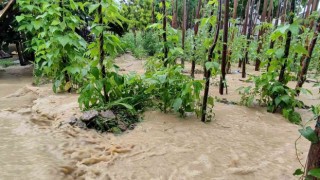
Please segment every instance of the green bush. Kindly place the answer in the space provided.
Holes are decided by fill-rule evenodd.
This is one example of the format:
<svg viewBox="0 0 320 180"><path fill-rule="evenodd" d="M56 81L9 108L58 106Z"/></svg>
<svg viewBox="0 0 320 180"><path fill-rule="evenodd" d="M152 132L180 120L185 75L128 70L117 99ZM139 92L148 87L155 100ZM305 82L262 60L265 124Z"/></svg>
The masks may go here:
<svg viewBox="0 0 320 180"><path fill-rule="evenodd" d="M159 42L159 36L157 36L157 34L150 30L148 31L146 31L143 36L142 41L143 44L142 44L145 51L149 56L154 56L158 50L159 49L161 48L161 44Z"/></svg>
<svg viewBox="0 0 320 180"><path fill-rule="evenodd" d="M248 86L250 87L243 87L239 89L242 95L241 102L243 105L250 106L252 105L256 97L259 104L266 105L267 107L267 111L273 113L278 110L282 110L282 115L290 121L298 125L301 121L301 115L295 111L295 107L302 107L303 103L295 98L296 94L295 90L290 88L286 85L279 82L275 79L279 76L277 72L271 72L269 73L265 73L260 76L254 77L253 76L253 80L255 85L254 87Z"/></svg>
<svg viewBox="0 0 320 180"><path fill-rule="evenodd" d="M125 51L130 51L133 55L134 56L139 59L144 57L146 56L146 52L144 48L143 49L142 37L140 32L137 32L136 36L135 38L134 33L130 32L121 37L121 40L123 44L122 46Z"/></svg>

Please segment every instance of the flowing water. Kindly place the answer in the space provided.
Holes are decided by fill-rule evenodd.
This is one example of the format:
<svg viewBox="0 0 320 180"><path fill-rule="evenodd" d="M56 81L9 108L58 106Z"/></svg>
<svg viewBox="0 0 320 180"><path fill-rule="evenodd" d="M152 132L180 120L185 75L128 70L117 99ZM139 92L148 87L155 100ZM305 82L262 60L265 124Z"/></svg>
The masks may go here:
<svg viewBox="0 0 320 180"><path fill-rule="evenodd" d="M0 150L1 154L0 159L1 164L0 167L0 179L56 179L56 176L54 176L54 170L59 164L59 160L50 152L47 149L50 144L56 140L53 139L47 134L36 133L31 131L34 128L27 126L29 125L24 124L26 120L24 116L12 115L8 113L2 112L0 114Z"/></svg>
<svg viewBox="0 0 320 180"><path fill-rule="evenodd" d="M0 71L0 180L23 179L39 179L43 180L76 179L151 180L199 179L228 180L264 180L273 179L286 180L295 179L291 174L300 166L297 158L304 162L309 145L307 141L302 139L298 141L296 154L294 141L299 137L298 131L299 127L290 123L279 114L271 114L266 112L265 108L256 107L252 108L218 103L214 106L215 117L213 122L206 124L202 123L194 116L190 116L185 119L179 119L177 115L151 111L145 113L143 122L139 123L135 129L118 136L72 127L65 122L72 116L79 116L80 112L77 102L78 94L52 94L51 84L38 87L32 86L31 68L15 68ZM123 73L135 70L142 74L142 63L129 56L123 56L118 65L124 69ZM230 95L224 97L237 101L240 97L235 94L235 89L243 83L238 81L238 75L229 75L227 80L235 86L229 88ZM320 101L318 96L309 96L308 101L311 105ZM299 110L305 120L311 118L311 113L305 110ZM211 94L216 94L216 87L212 85Z"/></svg>
<svg viewBox="0 0 320 180"><path fill-rule="evenodd" d="M41 133L37 127L30 123L31 111L31 103L36 97L35 95L31 94L23 96L15 96L13 93L22 88L26 85L31 83L32 76L29 72L30 68L26 69L21 68L13 69L9 69L0 71L0 179L6 180L15 179L55 179L60 176L54 171L60 162L56 155L53 154L54 150L48 151L53 143L58 142L49 134Z"/></svg>

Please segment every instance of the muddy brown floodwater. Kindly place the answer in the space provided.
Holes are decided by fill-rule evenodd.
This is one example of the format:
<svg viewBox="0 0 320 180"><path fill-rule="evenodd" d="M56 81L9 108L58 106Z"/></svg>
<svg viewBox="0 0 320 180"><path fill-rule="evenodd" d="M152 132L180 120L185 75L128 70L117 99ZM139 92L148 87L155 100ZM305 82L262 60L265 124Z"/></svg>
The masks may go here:
<svg viewBox="0 0 320 180"><path fill-rule="evenodd" d="M275 179L284 180L298 179L291 175L300 166L297 157L304 163L310 143L303 139L299 140L297 145L298 151L296 156L294 142L299 136L298 131L299 127L290 123L279 114L273 114L267 113L265 108L257 107L249 108L240 106L217 103L214 108L215 118L211 123L203 124L194 115L183 119L174 114L166 114L156 111L149 111L144 114L144 121L138 124L135 129L118 136L111 134L102 134L92 130L85 130L69 126L67 122L71 116L79 116L80 112L77 102L78 94L53 94L51 84L43 85L38 87L32 86L32 67L13 67L0 71L0 179L78 179L151 180L191 180L195 179L212 180L262 180ZM118 64L122 69L123 74L132 71L143 73L143 61L135 60L131 55L125 55L116 60ZM218 97L236 101L240 98L235 89L243 85L251 85L240 80L240 74L228 75L229 95ZM316 93L312 96L300 97L309 104L319 103L319 97ZM311 118L311 113L306 110L299 110L304 120ZM217 87L213 84L210 91L211 95L217 95ZM314 91L311 84L306 84Z"/></svg>
<svg viewBox="0 0 320 180"><path fill-rule="evenodd" d="M0 70L0 179L8 180L13 179L53 179L64 177L53 172L60 163L59 158L54 155L54 149L50 149L53 151L48 151L51 144L54 140L50 134L46 134L40 131L35 125L30 123L32 102L38 97L29 91L24 91L25 86L32 83L32 75L31 67L24 68L20 67L12 67L5 70Z"/></svg>

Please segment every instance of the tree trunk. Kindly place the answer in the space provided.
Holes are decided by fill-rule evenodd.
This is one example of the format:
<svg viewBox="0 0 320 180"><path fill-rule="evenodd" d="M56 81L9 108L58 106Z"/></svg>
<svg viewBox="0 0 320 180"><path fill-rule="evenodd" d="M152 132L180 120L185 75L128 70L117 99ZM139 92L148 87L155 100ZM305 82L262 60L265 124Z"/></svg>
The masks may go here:
<svg viewBox="0 0 320 180"><path fill-rule="evenodd" d="M25 66L27 64L24 58L23 53L23 49L20 41L17 41L16 44L16 48L18 53L20 65L23 66Z"/></svg>
<svg viewBox="0 0 320 180"><path fill-rule="evenodd" d="M312 7L312 11L317 11L318 10L319 0L314 0Z"/></svg>
<svg viewBox="0 0 320 180"><path fill-rule="evenodd" d="M319 0L313 0L312 8L311 15L312 13L312 12L317 11L317 7L318 7ZM312 20L311 19L310 26L309 25L310 29L312 29L314 25L314 21Z"/></svg>
<svg viewBox="0 0 320 180"><path fill-rule="evenodd" d="M169 49L168 51L167 40L167 33L166 28L167 22L166 18L167 20L166 13L166 0L160 0L162 1L163 21L163 35L162 33L164 46L163 51L164 55L163 58L164 66L167 67L168 63L168 53Z"/></svg>
<svg viewBox="0 0 320 180"><path fill-rule="evenodd" d="M306 9L307 7L306 11L305 18L308 18L310 14L312 3L313 0L308 0L307 6Z"/></svg>
<svg viewBox="0 0 320 180"><path fill-rule="evenodd" d="M254 33L254 32L257 22L257 20L259 16L260 6L261 0L259 0L257 4L256 9L257 14L254 18L252 30L253 30L253 35Z"/></svg>
<svg viewBox="0 0 320 180"><path fill-rule="evenodd" d="M284 5L283 12L281 18L281 24L284 25L286 18L286 14L287 4L287 0L284 1Z"/></svg>
<svg viewBox="0 0 320 180"><path fill-rule="evenodd" d="M206 121L207 109L207 104L209 91L210 83L211 70L210 69L206 69L206 67L204 67L205 69L205 87L203 100L202 109L202 115L201 119L203 123L204 122ZM219 35L220 27L219 23L221 20L221 18L222 0L219 0L219 8L217 20L216 31L214 38L213 43L210 48L208 52L208 54L207 61L210 62L212 61L213 52L217 44L218 39Z"/></svg>
<svg viewBox="0 0 320 180"><path fill-rule="evenodd" d="M320 31L320 16L317 21L317 27L314 33L313 38L309 46L308 51L308 56L303 56L303 63L302 68L300 74L299 72L298 81L296 86L296 90L298 96L300 93L300 89L303 85L306 79L306 77L308 69L311 59L313 51L317 41L318 35Z"/></svg>
<svg viewBox="0 0 320 180"><path fill-rule="evenodd" d="M237 12L238 0L234 0L233 9L233 19L236 19L237 17Z"/></svg>
<svg viewBox="0 0 320 180"><path fill-rule="evenodd" d="M310 170L318 168L320 168L320 142L319 140L318 143L315 143L311 144L308 155L307 160L307 164L305 173L307 174ZM317 120L317 123L314 131L315 133L319 138L320 141L320 117L320 115ZM311 177L307 176L309 179L313 180L317 180L319 179L315 177Z"/></svg>
<svg viewBox="0 0 320 180"><path fill-rule="evenodd" d="M228 45L227 47L228 39L228 28L229 10L229 0L225 0L224 18L223 24L224 22L223 35L223 50L222 55L221 70L221 74L219 88L219 92L222 96L224 92L224 91L226 76L226 71L227 59L227 55Z"/></svg>
<svg viewBox="0 0 320 180"><path fill-rule="evenodd" d="M152 3L152 16L151 14L152 18L152 23L155 23L155 12L154 5L155 7L154 1L156 0L153 0Z"/></svg>
<svg viewBox="0 0 320 180"><path fill-rule="evenodd" d="M243 25L242 34L245 35L247 34L247 28L249 16L249 11L251 4L251 0L249 0L247 1L246 10L245 19Z"/></svg>
<svg viewBox="0 0 320 180"><path fill-rule="evenodd" d="M187 24L187 11L186 4L186 0L183 0L183 20L182 35L182 49L185 50L185 40ZM181 58L181 64L183 68L184 66L184 57Z"/></svg>
<svg viewBox="0 0 320 180"><path fill-rule="evenodd" d="M177 17L177 8L175 6L176 3L174 2L178 0L172 0L172 7L173 11L172 22L172 26L175 30L176 29L178 28Z"/></svg>
<svg viewBox="0 0 320 180"><path fill-rule="evenodd" d="M251 0L248 0L247 3L246 8L245 19L243 25L242 34L245 35L247 34L247 28L249 13L250 4ZM243 59L238 61L240 62L239 63L238 67L241 67L241 65L244 63L241 63L245 60ZM243 69L245 72L245 67L242 67L242 71Z"/></svg>
<svg viewBox="0 0 320 180"><path fill-rule="evenodd" d="M250 42L251 33L252 29L252 21L254 0L251 0L250 17L249 24L249 28L247 34L247 43L245 53L245 58L242 62L242 78L246 78L246 63L250 62L249 61L248 58L248 54Z"/></svg>
<svg viewBox="0 0 320 180"><path fill-rule="evenodd" d="M268 22L271 23L273 19L273 0L271 0L269 5L268 12Z"/></svg>
<svg viewBox="0 0 320 180"><path fill-rule="evenodd" d="M186 29L188 29L192 26L191 25L192 20L191 22L193 15L193 11L191 9L191 1L189 0L187 0L187 4L188 4L186 12L188 12L189 15L187 15L187 21L186 19L187 24Z"/></svg>
<svg viewBox="0 0 320 180"><path fill-rule="evenodd" d="M213 27L210 22L209 27L208 33L211 34ZM206 77L206 72L205 63L204 61L203 67L204 77ZM211 10L210 13L210 17L212 17L214 13L214 10ZM206 49L206 53L210 52L209 51L209 49ZM220 29L220 24L221 23L217 22L219 25L219 31ZM221 12L222 14L222 9Z"/></svg>
<svg viewBox="0 0 320 180"><path fill-rule="evenodd" d="M261 36L264 34L265 30L261 28L259 31L258 36L258 40L259 44L258 45L257 54L260 54L261 52L263 42L262 41ZM266 19L267 9L268 4L268 0L264 0L263 9L261 17L261 23L264 23ZM261 62L259 58L257 58L256 61L255 67L255 71L259 71L260 69L260 64Z"/></svg>
<svg viewBox="0 0 320 180"><path fill-rule="evenodd" d="M287 33L285 48L284 54L283 58L284 60L284 62L281 68L279 78L279 82L284 83L285 77L285 72L287 64L289 53L291 42L292 37L292 33L289 29ZM295 14L295 0L292 0L291 3L290 11L289 22L290 25L294 23L293 22Z"/></svg>
<svg viewBox="0 0 320 180"><path fill-rule="evenodd" d="M199 27L199 22L196 22L194 29L194 39L193 37L194 44L194 48L192 60L191 73L191 77L194 78L194 74L196 62L195 60L196 44L195 39L198 33ZM200 19L200 11L202 3L202 1L200 0L198 1L198 5L196 11L196 19Z"/></svg>
<svg viewBox="0 0 320 180"><path fill-rule="evenodd" d="M226 71L229 74L231 74L231 57L232 53L230 47L228 49L228 56L227 60L228 59ZM238 0L234 0L233 9L233 20L235 21L237 17L237 12ZM235 35L235 34L233 31L231 37L231 42L233 42ZM236 27L236 23L234 26Z"/></svg>
<svg viewBox="0 0 320 180"><path fill-rule="evenodd" d="M274 30L277 29L280 16L281 6L281 0L279 0L278 5L277 13L276 15L276 19L274 27ZM270 44L269 49L273 49L274 47L275 41L271 40ZM268 58L267 70L268 72L270 65L271 61L271 57Z"/></svg>

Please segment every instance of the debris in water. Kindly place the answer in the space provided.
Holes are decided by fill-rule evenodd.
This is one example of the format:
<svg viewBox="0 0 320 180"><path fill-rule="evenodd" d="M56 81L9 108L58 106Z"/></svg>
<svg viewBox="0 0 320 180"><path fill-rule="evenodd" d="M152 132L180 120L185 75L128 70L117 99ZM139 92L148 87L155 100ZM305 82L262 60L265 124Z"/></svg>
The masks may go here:
<svg viewBox="0 0 320 180"><path fill-rule="evenodd" d="M99 115L99 112L95 110L92 110L84 112L80 119L85 122L88 122L92 120Z"/></svg>
<svg viewBox="0 0 320 180"><path fill-rule="evenodd" d="M116 117L112 111L111 110L107 110L105 111L101 111L100 113L101 117L105 118L109 120L110 119L115 119Z"/></svg>

